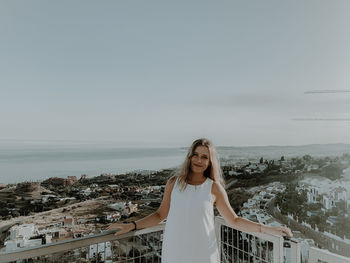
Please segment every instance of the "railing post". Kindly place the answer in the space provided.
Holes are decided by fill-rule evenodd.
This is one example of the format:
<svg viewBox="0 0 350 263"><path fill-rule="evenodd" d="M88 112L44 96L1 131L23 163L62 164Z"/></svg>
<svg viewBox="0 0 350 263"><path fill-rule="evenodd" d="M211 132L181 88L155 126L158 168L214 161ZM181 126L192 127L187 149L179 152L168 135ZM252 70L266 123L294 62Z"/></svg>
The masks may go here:
<svg viewBox="0 0 350 263"><path fill-rule="evenodd" d="M301 247L300 243L293 240L292 239L290 243L291 245L291 263L301 263Z"/></svg>
<svg viewBox="0 0 350 263"><path fill-rule="evenodd" d="M284 262L283 244L283 239L281 236L278 241L273 242L273 262L276 263L280 263Z"/></svg>

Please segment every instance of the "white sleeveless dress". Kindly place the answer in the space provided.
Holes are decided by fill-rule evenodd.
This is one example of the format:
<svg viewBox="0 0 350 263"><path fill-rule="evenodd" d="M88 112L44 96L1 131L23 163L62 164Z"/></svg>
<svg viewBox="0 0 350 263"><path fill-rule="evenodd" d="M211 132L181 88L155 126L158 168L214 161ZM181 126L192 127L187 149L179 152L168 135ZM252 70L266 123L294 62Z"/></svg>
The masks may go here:
<svg viewBox="0 0 350 263"><path fill-rule="evenodd" d="M213 181L208 177L203 184L195 186L188 184L185 190L181 193L178 187L177 180L176 181L171 194L170 208L167 219L163 237L162 254L162 263L219 263L217 240L216 239L214 222L213 201L211 190Z"/></svg>

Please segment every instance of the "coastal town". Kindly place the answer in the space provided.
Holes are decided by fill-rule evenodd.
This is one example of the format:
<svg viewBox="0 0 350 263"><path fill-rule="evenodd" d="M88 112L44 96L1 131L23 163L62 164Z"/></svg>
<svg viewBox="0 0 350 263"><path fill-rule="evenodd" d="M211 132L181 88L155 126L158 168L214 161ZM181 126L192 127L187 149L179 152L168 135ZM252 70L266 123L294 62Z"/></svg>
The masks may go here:
<svg viewBox="0 0 350 263"><path fill-rule="evenodd" d="M10 252L22 248L37 246L102 233L110 223L136 220L152 213L159 207L167 180L174 172L173 168L159 171L140 171L118 175L106 174L91 178L86 174L64 178L53 177L41 182L25 182L17 184L0 185L0 227L1 233L0 240L1 252ZM262 157L254 162L225 162L222 168L226 183L226 189L231 204L238 215L253 221L269 225L287 224L302 244L302 257L306 257L307 246L316 246L349 257L350 233L350 160L349 153L336 157L313 158L309 155L287 159L283 156L275 160L266 160ZM111 244L107 242L102 247L91 245L85 256L91 259L102 251L106 257L111 254Z"/></svg>

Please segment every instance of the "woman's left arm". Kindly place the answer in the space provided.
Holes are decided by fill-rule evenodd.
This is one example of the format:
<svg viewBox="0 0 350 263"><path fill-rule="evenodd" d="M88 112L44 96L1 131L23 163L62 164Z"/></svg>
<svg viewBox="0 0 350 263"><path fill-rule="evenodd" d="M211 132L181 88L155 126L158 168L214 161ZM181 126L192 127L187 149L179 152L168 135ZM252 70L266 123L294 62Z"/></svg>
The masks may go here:
<svg viewBox="0 0 350 263"><path fill-rule="evenodd" d="M288 235L291 237L293 235L290 229L282 226L278 227L273 227L260 224L238 216L237 215L232 208L229 202L227 194L223 186L219 183L213 182L212 194L215 196L215 203L218 210L221 215L229 225L236 229L246 232L258 232L275 235L283 236Z"/></svg>

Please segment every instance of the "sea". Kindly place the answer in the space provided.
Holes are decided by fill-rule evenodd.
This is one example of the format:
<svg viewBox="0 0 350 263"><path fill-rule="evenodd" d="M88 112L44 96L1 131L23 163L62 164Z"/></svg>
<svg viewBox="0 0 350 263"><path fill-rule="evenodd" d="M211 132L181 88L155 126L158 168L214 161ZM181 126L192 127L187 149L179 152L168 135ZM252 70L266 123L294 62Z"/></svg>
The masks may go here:
<svg viewBox="0 0 350 263"><path fill-rule="evenodd" d="M149 147L138 148L134 147L119 147L112 143L86 143L74 142L0 141L0 184L6 184L17 183L27 181L42 181L51 177L58 177L77 176L78 179L83 174L87 174L90 178L102 174L118 174L145 170L150 171L179 167L185 158L188 148L184 147L163 148ZM282 146L261 146L239 147L223 146L217 147L221 161L234 163L240 161L258 161L262 156L266 159L277 159L284 155L286 158L300 156L307 154L315 157L326 156L339 156L345 153L350 153L350 144L329 144L324 145Z"/></svg>

